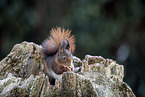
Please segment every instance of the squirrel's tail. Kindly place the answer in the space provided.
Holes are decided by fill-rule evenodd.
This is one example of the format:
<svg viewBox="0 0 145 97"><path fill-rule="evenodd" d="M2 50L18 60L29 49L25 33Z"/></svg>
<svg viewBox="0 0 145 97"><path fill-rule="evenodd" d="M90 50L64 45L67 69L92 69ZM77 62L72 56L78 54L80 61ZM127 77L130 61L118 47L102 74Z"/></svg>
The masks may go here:
<svg viewBox="0 0 145 97"><path fill-rule="evenodd" d="M64 38L65 41L66 40L68 39L70 47L69 50L72 52L74 52L75 46L75 39L73 35L72 36L70 35L71 31L70 31L67 29L68 30L62 29L59 27L55 29L55 28L52 29L50 33L50 37L49 35L48 39L45 40L42 44L42 51L45 55L49 55L50 56L57 53L58 50Z"/></svg>

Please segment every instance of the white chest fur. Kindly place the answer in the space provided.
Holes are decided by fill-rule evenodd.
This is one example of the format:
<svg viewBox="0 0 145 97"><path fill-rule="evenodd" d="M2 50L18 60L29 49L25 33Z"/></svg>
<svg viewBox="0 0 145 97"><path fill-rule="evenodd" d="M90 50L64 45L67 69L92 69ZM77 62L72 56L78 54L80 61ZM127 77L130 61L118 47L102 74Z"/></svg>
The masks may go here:
<svg viewBox="0 0 145 97"><path fill-rule="evenodd" d="M57 74L51 70L50 69L50 74L49 72L50 76L51 76L55 79L60 80L62 79L62 74Z"/></svg>

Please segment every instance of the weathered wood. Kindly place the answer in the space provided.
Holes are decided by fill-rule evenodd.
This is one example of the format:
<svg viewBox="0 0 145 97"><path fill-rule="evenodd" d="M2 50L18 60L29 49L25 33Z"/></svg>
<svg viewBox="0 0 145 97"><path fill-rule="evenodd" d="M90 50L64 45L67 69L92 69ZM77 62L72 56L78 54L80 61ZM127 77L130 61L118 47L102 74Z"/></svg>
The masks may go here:
<svg viewBox="0 0 145 97"><path fill-rule="evenodd" d="M22 96L20 97L28 96L39 97L51 96L56 97L54 96L65 97L83 97L81 96L88 97L135 97L135 96L130 87L124 82L123 83L124 71L124 66L118 64L114 61L110 59L104 59L103 57L99 56L94 56L86 55L84 60L82 61L78 58L73 56L74 60L75 68L75 72L68 72L63 74L61 82L56 80L56 81L54 86L50 85L48 77L43 73L44 67L44 59L41 52L41 46L38 45L34 43L24 42L23 43L15 45L9 55L0 62L0 96Z"/></svg>

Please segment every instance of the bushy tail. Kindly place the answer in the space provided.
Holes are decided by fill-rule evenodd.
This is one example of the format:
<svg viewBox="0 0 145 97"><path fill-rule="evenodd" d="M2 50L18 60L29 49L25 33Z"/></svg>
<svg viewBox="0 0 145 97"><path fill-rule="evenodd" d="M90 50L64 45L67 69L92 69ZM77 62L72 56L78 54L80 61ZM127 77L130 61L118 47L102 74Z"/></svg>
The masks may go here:
<svg viewBox="0 0 145 97"><path fill-rule="evenodd" d="M69 49L72 53L74 51L75 47L75 39L73 35L70 35L71 31L70 31L67 29L68 30L62 29L59 27L55 29L55 28L52 29L50 33L50 37L49 35L48 39L45 40L42 44L42 51L45 55L49 55L49 56L57 53L58 50L64 38L65 41L66 39L66 37L69 41L70 49Z"/></svg>

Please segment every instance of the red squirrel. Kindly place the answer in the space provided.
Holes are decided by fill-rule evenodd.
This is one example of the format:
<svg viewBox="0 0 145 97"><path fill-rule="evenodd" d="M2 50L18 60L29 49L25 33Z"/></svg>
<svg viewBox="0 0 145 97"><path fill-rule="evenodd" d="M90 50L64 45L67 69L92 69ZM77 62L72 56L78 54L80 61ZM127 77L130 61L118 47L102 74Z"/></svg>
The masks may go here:
<svg viewBox="0 0 145 97"><path fill-rule="evenodd" d="M44 67L44 73L48 74L50 78L54 79L61 80L61 79L63 72L72 71L74 70L74 67L72 57L73 57L72 54L74 52L75 46L75 39L73 35L72 36L70 35L71 31L63 29L62 30L59 26L59 28L53 29L51 30L50 35L42 44L42 52L45 58L45 63L46 63Z"/></svg>

